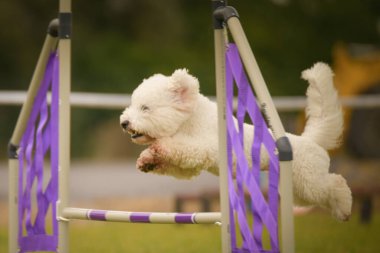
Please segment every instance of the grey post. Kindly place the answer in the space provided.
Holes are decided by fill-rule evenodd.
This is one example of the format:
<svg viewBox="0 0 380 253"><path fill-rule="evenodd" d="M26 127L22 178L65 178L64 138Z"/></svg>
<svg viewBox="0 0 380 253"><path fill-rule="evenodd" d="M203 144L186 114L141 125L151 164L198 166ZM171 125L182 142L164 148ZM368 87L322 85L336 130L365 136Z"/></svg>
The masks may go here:
<svg viewBox="0 0 380 253"><path fill-rule="evenodd" d="M59 18L60 22L59 31L59 46L58 50L59 56L59 148L59 163L58 167L59 183L57 209L57 217L63 217L62 213L65 208L68 207L69 201L68 191L69 183L70 157L70 100L69 102L71 87L71 25L72 21L71 6L71 0L60 0L59 5ZM58 219L59 238L58 245L58 253L68 253L69 245L69 224L68 220L62 219Z"/></svg>
<svg viewBox="0 0 380 253"><path fill-rule="evenodd" d="M282 252L286 253L290 253L294 252L294 233L293 210L293 195L292 172L292 150L279 116L258 65L242 27L236 11L233 7L227 6L216 11L216 15L226 23L236 44L244 66L251 83L252 87L255 92L262 110L267 120L275 138L280 160L280 184L281 206L281 230Z"/></svg>
<svg viewBox="0 0 380 253"><path fill-rule="evenodd" d="M8 147L9 165L9 222L9 246L8 248L10 253L14 253L19 252L18 239L18 183L19 173L18 150L21 139L25 131L28 120L32 110L33 104L43 78L46 65L48 61L50 53L56 49L58 40L57 37L57 32L58 20L54 19L49 25L47 34L30 83L27 94L27 97L22 107Z"/></svg>
<svg viewBox="0 0 380 253"><path fill-rule="evenodd" d="M226 119L225 115L226 111L226 91L225 68L225 54L226 46L224 33L225 31L224 25L222 20L216 18L215 13L218 9L226 6L226 1L220 0L212 1L214 30L215 54L216 87L218 112L218 129L219 151L219 169L220 201L222 218L221 221L222 251L224 253L231 253L230 220L229 197L228 184L227 150L227 138Z"/></svg>

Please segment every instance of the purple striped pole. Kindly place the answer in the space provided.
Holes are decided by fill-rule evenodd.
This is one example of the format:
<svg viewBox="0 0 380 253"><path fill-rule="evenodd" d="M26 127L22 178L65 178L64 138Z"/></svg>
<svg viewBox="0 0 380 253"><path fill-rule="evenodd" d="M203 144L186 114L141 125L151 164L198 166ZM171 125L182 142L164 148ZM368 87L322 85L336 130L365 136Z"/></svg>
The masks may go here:
<svg viewBox="0 0 380 253"><path fill-rule="evenodd" d="M90 221L91 220L106 221L106 211L98 210L91 210L87 212L87 217Z"/></svg>
<svg viewBox="0 0 380 253"><path fill-rule="evenodd" d="M130 212L124 211L102 210L89 209L73 208L66 208L63 213L64 217L58 217L64 219L72 219L89 220L100 221L117 222L140 223L149 223L172 224L220 224L221 219L221 215L219 212L195 213L174 213L152 212Z"/></svg>
<svg viewBox="0 0 380 253"><path fill-rule="evenodd" d="M150 223L150 213L131 213L130 216L130 221L136 223Z"/></svg>
<svg viewBox="0 0 380 253"><path fill-rule="evenodd" d="M182 223L186 224L191 223L196 223L195 220L195 213L184 213L180 214L176 214L175 219L176 223Z"/></svg>

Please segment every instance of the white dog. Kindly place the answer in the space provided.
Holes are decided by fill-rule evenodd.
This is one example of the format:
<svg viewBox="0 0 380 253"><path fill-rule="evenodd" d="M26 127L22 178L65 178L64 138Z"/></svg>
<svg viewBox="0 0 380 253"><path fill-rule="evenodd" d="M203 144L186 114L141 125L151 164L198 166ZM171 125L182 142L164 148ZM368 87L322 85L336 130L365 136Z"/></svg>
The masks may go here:
<svg viewBox="0 0 380 253"><path fill-rule="evenodd" d="M140 155L135 166L142 171L168 175L178 178L189 178L199 175L202 170L206 170L218 176L218 143L217 108L215 103L199 93L199 83L197 79L188 73L187 69L178 69L170 76L157 74L143 81L134 91L131 98L131 105L127 107L120 117L120 123L124 130L130 134L133 142L142 145L150 145ZM307 92L308 104L306 110L308 119L302 136L287 134L293 149L293 171L294 193L297 200L302 200L309 204L321 206L330 209L333 216L340 220L347 220L351 213L352 198L351 192L342 176L329 173L330 160L327 150L332 149L338 146L343 129L342 111L332 79L333 73L327 65L322 63L318 63L310 69L303 72L302 77L310 82ZM250 154L249 148L253 138L252 125L245 124L246 156ZM263 169L267 162L267 155L263 152L261 162Z"/></svg>

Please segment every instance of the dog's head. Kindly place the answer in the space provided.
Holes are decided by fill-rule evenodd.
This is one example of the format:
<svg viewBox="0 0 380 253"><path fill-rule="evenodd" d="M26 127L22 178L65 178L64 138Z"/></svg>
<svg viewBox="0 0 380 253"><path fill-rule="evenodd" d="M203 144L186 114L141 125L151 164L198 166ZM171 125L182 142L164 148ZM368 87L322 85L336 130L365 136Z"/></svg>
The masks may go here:
<svg viewBox="0 0 380 253"><path fill-rule="evenodd" d="M157 139L174 135L185 121L190 117L195 107L199 92L199 83L197 79L188 73L187 69L178 69L170 76L165 76L161 74L154 75L143 81L133 92L131 98L131 105L125 109L120 118L120 123L124 131L129 133L133 142L139 144L145 145L151 143Z"/></svg>

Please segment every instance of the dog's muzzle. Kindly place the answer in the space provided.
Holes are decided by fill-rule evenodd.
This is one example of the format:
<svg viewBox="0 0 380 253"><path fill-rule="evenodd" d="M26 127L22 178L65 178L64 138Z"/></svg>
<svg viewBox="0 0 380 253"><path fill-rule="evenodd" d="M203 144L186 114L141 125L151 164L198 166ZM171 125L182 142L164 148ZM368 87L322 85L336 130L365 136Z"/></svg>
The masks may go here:
<svg viewBox="0 0 380 253"><path fill-rule="evenodd" d="M123 129L123 131L124 131L131 135L131 138L134 139L144 136L145 135L136 131L130 127L130 123L127 119L126 121L124 121L120 124Z"/></svg>

